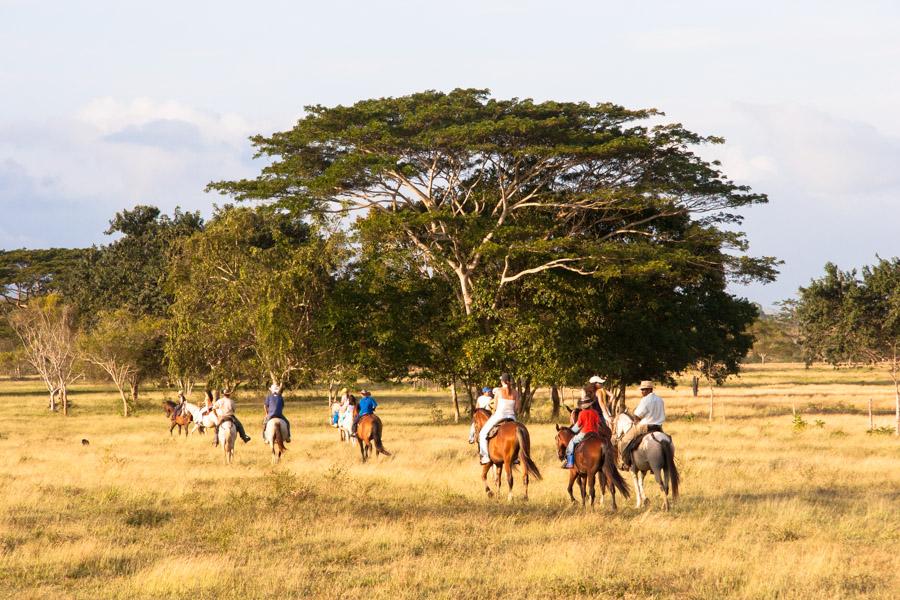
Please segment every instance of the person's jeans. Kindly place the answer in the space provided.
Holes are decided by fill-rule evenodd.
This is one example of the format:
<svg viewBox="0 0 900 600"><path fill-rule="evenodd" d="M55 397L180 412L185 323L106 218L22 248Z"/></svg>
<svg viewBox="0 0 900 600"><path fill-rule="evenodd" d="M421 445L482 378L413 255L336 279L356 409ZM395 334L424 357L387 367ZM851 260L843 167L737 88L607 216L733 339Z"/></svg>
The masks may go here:
<svg viewBox="0 0 900 600"><path fill-rule="evenodd" d="M339 418L339 413L337 412L333 412L332 415L332 424L333 426L337 426Z"/></svg>
<svg viewBox="0 0 900 600"><path fill-rule="evenodd" d="M566 452L566 456L567 464L574 464L574 452L577 445L583 441L586 436L586 433L578 433L572 438L567 446Z"/></svg>
<svg viewBox="0 0 900 600"><path fill-rule="evenodd" d="M246 432L242 424L236 416L232 416L232 420L234 423L239 436L243 439L247 437Z"/></svg>

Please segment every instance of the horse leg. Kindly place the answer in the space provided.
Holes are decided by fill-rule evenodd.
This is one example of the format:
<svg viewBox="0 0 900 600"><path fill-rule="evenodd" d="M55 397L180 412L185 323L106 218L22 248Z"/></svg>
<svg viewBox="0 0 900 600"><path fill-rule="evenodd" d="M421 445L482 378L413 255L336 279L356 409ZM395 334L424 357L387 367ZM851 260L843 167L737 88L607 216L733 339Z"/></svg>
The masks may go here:
<svg viewBox="0 0 900 600"><path fill-rule="evenodd" d="M663 478L663 467L659 466L653 473L658 484L663 494L663 506L665 511L669 511L668 492L668 487L667 483Z"/></svg>
<svg viewBox="0 0 900 600"><path fill-rule="evenodd" d="M176 425L176 424L173 420L172 422L169 431L171 436L173 435L173 431Z"/></svg>
<svg viewBox="0 0 900 600"><path fill-rule="evenodd" d="M503 463L495 465L495 485L498 496L500 492L503 468Z"/></svg>
<svg viewBox="0 0 900 600"><path fill-rule="evenodd" d="M482 465L482 480L485 487L485 490L488 496L491 497L493 496L493 491L491 490L487 481L487 475L490 469L491 465L490 463L488 464Z"/></svg>
<svg viewBox="0 0 900 600"><path fill-rule="evenodd" d="M508 501L512 501L513 497L513 485L514 481L512 467L512 457L505 464L507 477L508 489Z"/></svg>
<svg viewBox="0 0 900 600"><path fill-rule="evenodd" d="M362 459L363 460L361 461L365 463L367 458L365 450L364 442L360 436L358 436L357 439L358 441Z"/></svg>
<svg viewBox="0 0 900 600"><path fill-rule="evenodd" d="M642 504L641 495L641 485L639 480L637 471L633 467L632 471L633 481L635 489L636 503L635 508L640 509Z"/></svg>
<svg viewBox="0 0 900 600"><path fill-rule="evenodd" d="M638 475L639 479L640 494L641 502L641 508L645 504L647 499L645 490L644 485L644 480L646 475L646 471L639 471Z"/></svg>
<svg viewBox="0 0 900 600"><path fill-rule="evenodd" d="M590 506L592 511L593 511L595 503L595 487L597 474L595 470L588 474L589 492L591 502Z"/></svg>
<svg viewBox="0 0 900 600"><path fill-rule="evenodd" d="M577 472L573 469L569 469L569 481L567 490L571 500L575 504L576 500L573 494L573 489L575 481L577 477Z"/></svg>

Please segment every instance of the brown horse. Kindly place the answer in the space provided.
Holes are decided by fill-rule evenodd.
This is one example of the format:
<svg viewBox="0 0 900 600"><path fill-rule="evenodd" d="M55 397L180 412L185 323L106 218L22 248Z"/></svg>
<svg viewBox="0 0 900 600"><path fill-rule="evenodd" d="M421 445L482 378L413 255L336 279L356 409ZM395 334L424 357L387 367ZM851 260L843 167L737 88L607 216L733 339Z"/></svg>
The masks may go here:
<svg viewBox="0 0 900 600"><path fill-rule="evenodd" d="M487 482L487 474L493 464L496 468L496 486L499 491L503 469L506 468L508 488L508 500L512 500L513 479L512 466L518 460L524 465L523 472L524 500L528 500L528 486L530 476L534 476L538 481L542 479L539 469L531 458L530 447L530 435L525 425L514 421L506 421L499 424L496 435L488 440L488 454L491 462L482 466L482 478L487 496L494 496Z"/></svg>
<svg viewBox="0 0 900 600"><path fill-rule="evenodd" d="M188 436L190 423L194 420L190 411L184 410L179 414L175 416L175 411L178 406L179 405L170 400L167 400L162 404L167 417L169 417L171 421L171 425L169 430L171 436L175 427L178 426L180 436L183 428L186 437Z"/></svg>
<svg viewBox="0 0 900 600"><path fill-rule="evenodd" d="M476 453L477 451L477 442L479 434L483 426L492 415L491 411L481 408L477 408L472 414L472 418L474 426L474 438L476 441Z"/></svg>
<svg viewBox="0 0 900 600"><path fill-rule="evenodd" d="M570 470L568 490L572 502L576 502L573 492L574 481L578 480L583 507L586 501L586 482L589 488L592 510L595 502L595 481L599 478L601 489L601 505L603 504L605 491L609 488L612 499L612 509L617 511L616 496L616 489L626 498L630 497L630 490L617 468L614 448L609 438L598 435L589 435L575 448L575 467ZM556 425L557 432L556 441L559 459L564 460L568 444L575 434L570 428Z"/></svg>
<svg viewBox="0 0 900 600"><path fill-rule="evenodd" d="M375 455L380 454L391 456L391 453L386 450L382 444L381 436L382 436L383 425L379 417L373 413L369 413L360 417L357 427L357 437L359 444L363 462L366 462L374 447Z"/></svg>

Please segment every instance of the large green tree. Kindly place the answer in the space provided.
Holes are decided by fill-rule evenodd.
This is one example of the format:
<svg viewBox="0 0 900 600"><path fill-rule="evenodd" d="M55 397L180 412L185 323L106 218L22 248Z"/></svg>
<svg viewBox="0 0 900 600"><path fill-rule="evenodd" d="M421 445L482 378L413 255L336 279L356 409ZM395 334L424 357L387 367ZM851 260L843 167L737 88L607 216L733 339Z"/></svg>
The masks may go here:
<svg viewBox="0 0 900 600"><path fill-rule="evenodd" d="M692 150L698 145L722 141L693 133L676 124L648 126L646 120L661 114L654 110L629 110L617 105L492 99L486 90L460 89L449 93L425 92L403 97L361 101L349 107L307 106L307 114L292 130L252 138L259 154L270 160L256 179L211 183L210 188L243 200L271 200L300 213L361 210L384 213L396 244L412 244L410 260L453 283L456 297L467 314L476 313L479 295L492 304L516 281L550 270L603 276L666 269L670 260L691 260L659 223L672 216L694 216L698 225L690 233L737 252L720 256L710 269L726 268L748 277L771 276L771 260L754 260L742 254L746 247L742 234L717 226L738 222L735 210L767 199L729 181L714 164L703 160Z"/></svg>
<svg viewBox="0 0 900 600"><path fill-rule="evenodd" d="M326 230L323 224L313 224L273 207L243 208L226 207L217 213L204 230L183 241L179 259L170 275L169 288L174 295L166 353L174 369L189 369L196 364L186 358L193 353L202 358L213 381L230 388L242 381L264 379L280 384L290 381L308 381L322 369L329 341L326 336L326 308L334 283L334 276L344 260L344 237L339 230ZM183 379L190 373L173 373Z"/></svg>

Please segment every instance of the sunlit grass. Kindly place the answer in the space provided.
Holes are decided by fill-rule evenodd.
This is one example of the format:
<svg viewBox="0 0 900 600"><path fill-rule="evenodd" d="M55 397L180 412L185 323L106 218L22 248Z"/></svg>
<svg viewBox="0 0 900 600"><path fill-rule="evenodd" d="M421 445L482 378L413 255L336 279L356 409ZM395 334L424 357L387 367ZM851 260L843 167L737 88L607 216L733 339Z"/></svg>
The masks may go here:
<svg viewBox="0 0 900 600"><path fill-rule="evenodd" d="M238 411L254 440L237 446L234 465L226 468L209 435L171 438L158 404L169 392L148 392L136 418L118 418L116 395L102 384L79 386L72 395L73 417L46 414L44 394L34 382L0 382L0 595L19 598L254 598L289 597L444 598L529 597L721 598L896 597L900 591L896 565L900 528L900 441L890 435L867 435L866 401L875 399L877 426L893 425L892 390L881 373L774 365L749 369L743 377L717 390L716 420L707 422L707 397L692 398L689 387L659 390L667 402L682 475L682 496L668 515L659 510L659 489L648 484L652 508L640 512L624 501L616 515L603 508L588 514L570 506L552 443L554 435L545 394L540 396L531 426L535 457L546 478L530 485L530 503L522 502L518 477L514 503L484 497L473 449L466 442L468 423L453 424L447 393L375 389L385 427L384 442L394 456L361 464L357 447L337 443L338 433L325 425L326 406L312 391L287 399L295 437L281 465L272 468L267 448L260 442L261 394L241 393ZM792 425L792 404L809 425L798 433ZM438 407L445 421L435 423Z"/></svg>

